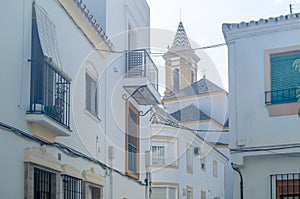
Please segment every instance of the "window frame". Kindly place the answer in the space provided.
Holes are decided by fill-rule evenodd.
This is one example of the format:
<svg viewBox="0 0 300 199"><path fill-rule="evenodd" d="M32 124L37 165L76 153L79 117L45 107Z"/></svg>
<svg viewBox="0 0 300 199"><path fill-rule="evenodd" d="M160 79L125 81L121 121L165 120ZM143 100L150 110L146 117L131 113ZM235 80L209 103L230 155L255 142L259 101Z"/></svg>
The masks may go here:
<svg viewBox="0 0 300 199"><path fill-rule="evenodd" d="M61 176L62 180L62 198L65 199L69 199L69 196L73 196L77 199L82 199L84 198L83 187L83 183L82 179L77 178L66 174L62 174ZM71 183L70 189L66 188L66 183ZM72 190L73 188L77 188L76 187L81 189L79 190ZM76 183L77 183L79 184L76 185ZM66 182L67 181L69 182ZM75 187L74 185L75 184Z"/></svg>
<svg viewBox="0 0 300 199"><path fill-rule="evenodd" d="M191 186L186 186L186 199L194 199L192 198L194 198L193 187ZM189 191L191 191L192 197L190 198L189 195Z"/></svg>
<svg viewBox="0 0 300 199"><path fill-rule="evenodd" d="M98 97L99 89L97 82L97 75L95 74L91 74L93 73L89 71L91 70L86 70L85 75L85 110L90 114L99 120L98 113L99 105L99 101ZM92 95L92 84L95 84L95 95L93 96ZM94 97L95 97L95 106L96 107L92 108L92 97ZM93 110L91 109L94 109L94 113Z"/></svg>
<svg viewBox="0 0 300 199"><path fill-rule="evenodd" d="M140 121L139 112L138 110L131 102L127 101L126 104L125 119L126 123L125 146L125 174L135 179L139 179L139 164L140 156L139 158L140 142L140 131L139 133ZM137 118L137 124L138 124L136 128L137 137L136 155L136 171L133 171L129 170L129 153L128 149L129 141L129 126L128 128L129 120L129 111L130 109L136 114Z"/></svg>
<svg viewBox="0 0 300 199"><path fill-rule="evenodd" d="M99 185L98 185L85 181L83 183L83 189L84 197L83 197L84 199L88 198L92 198L93 199L93 194L92 189L99 189L100 193L100 198L98 199L103 199L104 195L103 197L104 187Z"/></svg>
<svg viewBox="0 0 300 199"><path fill-rule="evenodd" d="M61 183L60 174L59 172L46 167L40 166L33 163L27 162L25 162L24 165L24 199L30 199L34 198L35 192L34 188L35 186L35 176L34 178L35 173L35 169L41 170L51 174L51 194L50 198L53 199L58 199L60 195L56 194L60 191L61 187Z"/></svg>
<svg viewBox="0 0 300 199"><path fill-rule="evenodd" d="M174 68L172 72L172 80L173 84L172 87L172 91L175 92L180 90L180 69L178 68Z"/></svg>
<svg viewBox="0 0 300 199"><path fill-rule="evenodd" d="M295 46L282 47L280 48L267 49L264 51L264 55L265 63L264 61L265 68L265 105L268 110L270 118L271 117L281 116L292 115L297 115L298 113L298 108L300 104L299 102L279 103L274 104L270 103L270 104L266 103L268 101L266 92L271 91L271 56L273 55L280 54L297 51L300 51L300 44Z"/></svg>
<svg viewBox="0 0 300 199"><path fill-rule="evenodd" d="M154 146L164 146L164 163L163 165L153 164L153 151L152 154L152 167L156 167L171 168L178 169L179 167L179 142L177 137L169 136L165 136L155 135L151 137L151 145ZM170 156L169 158L169 150L170 150L174 149L169 145L173 145L173 143L176 150L171 158ZM151 146L151 150L152 152L152 148ZM169 159L171 160L169 163ZM173 160L174 157L174 162Z"/></svg>
<svg viewBox="0 0 300 199"><path fill-rule="evenodd" d="M193 159L194 153L194 149L193 144L187 144L186 147L186 172L192 174L193 174L194 165L193 165L194 163L193 161L194 157ZM189 158L191 154L191 170L189 167Z"/></svg>
<svg viewBox="0 0 300 199"><path fill-rule="evenodd" d="M212 168L213 166L212 172L213 170L213 176L217 178L218 176L218 161L214 159L213 158L213 163Z"/></svg>
<svg viewBox="0 0 300 199"><path fill-rule="evenodd" d="M153 182L152 184L152 188L166 188L166 199L168 195L169 197L169 188L173 188L175 189L175 193L176 197L175 199L179 199L180 198L179 195L180 194L179 191L179 185L178 183L170 182Z"/></svg>
<svg viewBox="0 0 300 199"><path fill-rule="evenodd" d="M200 199L206 199L207 197L207 192L205 190L201 190L200 195ZM205 198L202 197L206 196L205 197Z"/></svg>

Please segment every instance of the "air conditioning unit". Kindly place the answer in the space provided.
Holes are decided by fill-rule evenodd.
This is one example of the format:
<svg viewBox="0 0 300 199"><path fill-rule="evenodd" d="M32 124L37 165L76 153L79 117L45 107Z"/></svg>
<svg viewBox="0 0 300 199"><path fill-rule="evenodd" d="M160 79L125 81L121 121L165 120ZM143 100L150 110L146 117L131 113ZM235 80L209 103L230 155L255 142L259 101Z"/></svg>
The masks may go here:
<svg viewBox="0 0 300 199"><path fill-rule="evenodd" d="M194 147L194 155L196 156L200 156L201 152L201 148L199 147Z"/></svg>

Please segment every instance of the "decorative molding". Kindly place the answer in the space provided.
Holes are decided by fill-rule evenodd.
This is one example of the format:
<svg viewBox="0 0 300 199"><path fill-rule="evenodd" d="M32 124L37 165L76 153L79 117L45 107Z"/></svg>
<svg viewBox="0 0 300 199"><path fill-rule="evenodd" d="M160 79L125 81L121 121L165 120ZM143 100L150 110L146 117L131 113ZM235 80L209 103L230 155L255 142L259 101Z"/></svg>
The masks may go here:
<svg viewBox="0 0 300 199"><path fill-rule="evenodd" d="M82 176L80 170L79 170L72 166L67 164L63 164L65 165L61 165L62 170L62 174L68 175L79 179L82 179Z"/></svg>
<svg viewBox="0 0 300 199"><path fill-rule="evenodd" d="M46 152L46 148L43 146L42 146L38 148L29 148L25 149L24 156L24 162L27 163L32 163L48 168L50 168L56 171L61 172L62 170L60 162L54 157L50 154Z"/></svg>
<svg viewBox="0 0 300 199"><path fill-rule="evenodd" d="M275 18L271 17L268 19L260 19L257 21L244 22L238 23L226 24L226 23L222 25L222 27L223 31L227 31L239 29L242 29L250 27L254 27L259 26L265 24L272 24L289 21L294 20L299 20L300 18L300 14L298 13L294 14L291 14L283 16L283 15L276 17Z"/></svg>
<svg viewBox="0 0 300 199"><path fill-rule="evenodd" d="M95 185L104 186L104 179L101 175L97 174L94 168L91 168L91 170L85 170L82 172L83 180L87 182L95 184Z"/></svg>
<svg viewBox="0 0 300 199"><path fill-rule="evenodd" d="M102 29L93 17L93 14L89 13L89 10L88 10L86 5L81 2L83 1L77 0L58 0L58 1L65 10L67 14L68 14L75 24L83 33L93 46L102 49L109 51L114 47ZM98 51L99 54L104 57L108 55L110 53L106 52L102 52Z"/></svg>

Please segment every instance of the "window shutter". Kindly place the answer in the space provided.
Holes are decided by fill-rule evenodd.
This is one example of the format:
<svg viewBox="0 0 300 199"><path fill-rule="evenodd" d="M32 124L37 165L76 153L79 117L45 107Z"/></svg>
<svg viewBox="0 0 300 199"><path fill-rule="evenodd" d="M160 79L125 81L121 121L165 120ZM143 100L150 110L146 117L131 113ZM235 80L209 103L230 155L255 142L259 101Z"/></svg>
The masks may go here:
<svg viewBox="0 0 300 199"><path fill-rule="evenodd" d="M167 188L165 187L153 187L152 190L151 198L154 199L164 199L166 198Z"/></svg>
<svg viewBox="0 0 300 199"><path fill-rule="evenodd" d="M300 58L300 54L296 55L276 56L271 58L271 87L272 91L280 90L284 89L295 88L300 85L300 73L294 69L292 67L293 63L295 60Z"/></svg>

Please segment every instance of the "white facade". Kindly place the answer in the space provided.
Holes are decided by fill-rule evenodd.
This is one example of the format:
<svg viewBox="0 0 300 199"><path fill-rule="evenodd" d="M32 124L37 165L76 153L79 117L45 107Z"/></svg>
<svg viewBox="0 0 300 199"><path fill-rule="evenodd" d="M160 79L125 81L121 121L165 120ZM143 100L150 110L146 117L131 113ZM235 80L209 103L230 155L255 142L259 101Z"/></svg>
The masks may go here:
<svg viewBox="0 0 300 199"><path fill-rule="evenodd" d="M164 125L160 124L152 124L152 147L161 146L165 143L168 152L165 152L163 158L165 162L160 164L154 161L156 156L154 150L152 150L152 158L153 158L151 171L152 175L152 195L153 199L160 198L173 198L177 199L190 198L205 198L204 195L208 198L218 198L222 199L225 198L225 166L228 161L228 159L220 152L211 147L200 138L195 135L192 131ZM159 190L168 187L174 189L174 197L160 193ZM194 148L201 147L201 153L194 155ZM190 189L192 195L187 196ZM205 160L201 161L203 157ZM204 166L201 167L202 162ZM189 154L191 159L188 158ZM214 168L213 164L215 164L215 168Z"/></svg>
<svg viewBox="0 0 300 199"><path fill-rule="evenodd" d="M126 69L125 54L110 53L113 44L115 50L128 50L128 23L132 29L149 26L149 8L146 1L105 1L106 18L97 25L87 7L80 1L53 0L49 1L36 0L34 6L32 1L10 1L5 3L6 8L1 14L2 19L12 16L9 20L2 21L1 26L6 27L2 32L1 43L2 61L3 66L0 75L1 91L6 95L1 97L0 110L0 121L2 127L0 131L1 149L0 155L3 159L0 165L1 175L0 186L1 198L32 198L35 193L34 171L41 169L50 173L52 184L51 198L63 198L64 186L62 179L64 175L70 176L82 181L84 198L146 198L144 151L150 149L150 139L141 139L141 136L150 137L149 115L140 118L139 112L135 112L138 122L137 128L138 138L137 157L135 166L137 173L131 173L129 166L128 139L127 135L130 131L127 125L133 125L128 120L129 105L138 111L147 111L149 105L140 105L134 96L126 100L125 95L130 96L132 92L128 86L147 85L144 89L153 94L159 103L159 95L152 84L148 84L148 78L133 78L126 76ZM50 68L56 68L54 74L59 74L71 80L70 93L70 104L66 104L68 95L63 91L64 108L61 114L57 108L59 106L58 93L51 95L61 88L62 82L40 73L47 81L41 81L31 82L35 74L32 70L33 66L32 51L33 17L33 9L43 14L36 14L38 32L43 55L48 57ZM43 92L42 96L47 95L47 110L45 101L41 102L31 100L32 88L37 83L42 84ZM149 45L149 33L145 31L134 31L135 37L135 47ZM105 23L106 35L100 28ZM44 112L31 111L34 107ZM113 152L108 151L112 145ZM115 37L117 33L125 33ZM66 110L70 105L70 113ZM88 81L88 75L92 80Z"/></svg>
<svg viewBox="0 0 300 199"><path fill-rule="evenodd" d="M291 76L297 75L298 72L292 68L292 64L285 65L286 61L278 65L279 71L275 65L278 61L273 58L285 58L294 59L299 58L300 41L299 37L300 31L300 24L299 13L274 18L264 19L247 23L243 22L239 24L223 24L223 31L228 47L229 73L229 104L230 126L230 148L232 152L232 161L240 170L244 180L244 198L274 198L298 197L299 193L295 188L295 184L299 184L299 179L298 175L299 171L299 144L300 136L298 132L299 126L299 119L297 114L299 103L296 103L294 83L298 84L296 79L292 80ZM234 198L240 198L240 189L239 184L240 180L237 173L234 183ZM275 81L279 81L283 85L288 82L288 86L284 86L280 89L274 89ZM277 75L274 73L282 71L289 71L288 73ZM283 92L289 92L289 97L283 97ZM286 183L286 187L284 190L282 183Z"/></svg>

